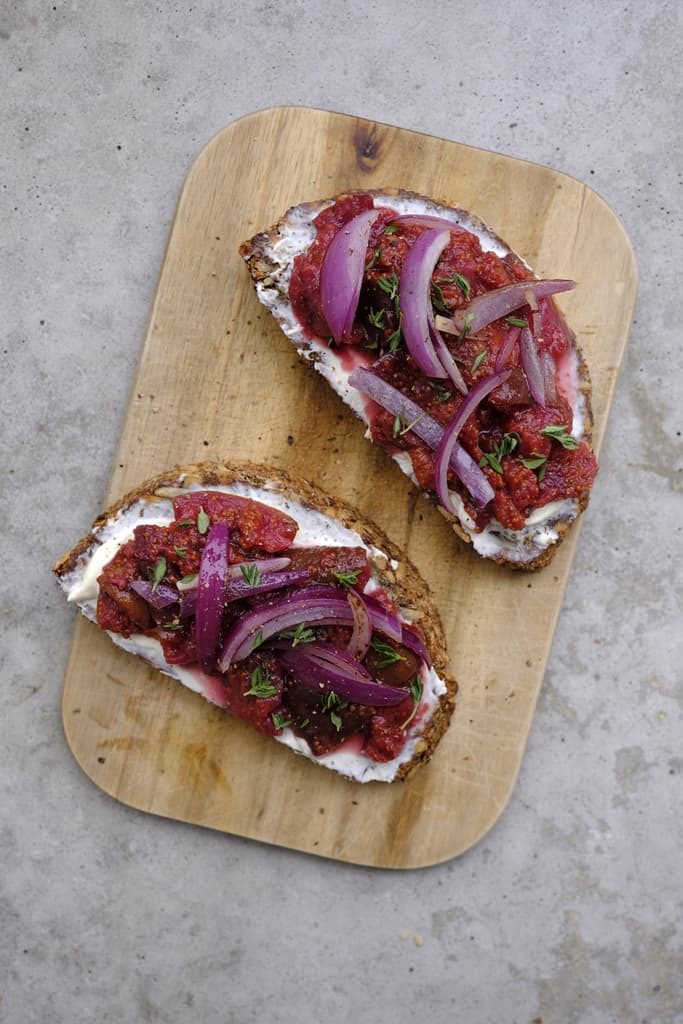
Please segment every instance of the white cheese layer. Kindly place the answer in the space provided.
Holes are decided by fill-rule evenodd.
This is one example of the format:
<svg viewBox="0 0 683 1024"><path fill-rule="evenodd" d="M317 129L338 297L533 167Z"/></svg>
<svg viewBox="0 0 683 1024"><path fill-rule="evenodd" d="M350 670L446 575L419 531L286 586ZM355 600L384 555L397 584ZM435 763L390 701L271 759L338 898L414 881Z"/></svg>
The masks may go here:
<svg viewBox="0 0 683 1024"><path fill-rule="evenodd" d="M270 311L284 332L294 343L300 356L308 360L359 418L368 425L369 419L363 394L348 384L355 363L368 366L372 358L356 350L345 350L343 366L335 349L318 340L305 335L289 301L289 286L294 258L313 243L316 233L312 218L332 203L322 202L313 212L310 204L290 210L280 226L280 234L267 252L274 265L267 278L255 284L259 299ZM476 531L474 522L467 513L459 495L450 492L460 525L481 557L494 558L504 556L506 560L521 563L532 561L559 538L558 525L573 521L579 513L579 501L572 499L551 503L531 513L521 531L507 530L494 517L480 533ZM435 215L449 220L476 235L484 251L504 257L510 249L476 218L415 196L388 197L374 196L375 208L389 207L401 214ZM572 408L573 418L572 433L579 441L584 437L586 426L586 402L579 385L579 365L576 352L570 350L558 370L558 385ZM418 486L409 456L401 452L393 457L401 469Z"/></svg>
<svg viewBox="0 0 683 1024"><path fill-rule="evenodd" d="M69 602L76 603L86 617L95 622L99 589L97 580L104 567L124 544L132 538L135 527L141 524L167 525L174 520L171 490L165 489L167 496L154 501L140 499L119 511L116 516L94 531L95 541L73 570L59 579ZM293 751L359 782L379 781L392 782L401 766L412 759L424 728L447 688L435 670L422 666L423 693L417 722L398 757L388 762L376 762L349 746L322 757L315 757L304 739L288 728L273 737ZM277 492L240 483L205 488L197 483L176 491L182 493L207 489L236 494L277 508L295 519L300 528L291 547L309 547L318 545L363 547L372 558L384 559L396 569L397 565L378 549L368 545L358 533L331 517L286 498ZM134 634L128 637L108 631L113 643L125 650L140 657L155 668L215 703L220 704L220 686L194 666L169 665L165 659L162 646L157 638L144 634ZM369 594L378 586L371 578L365 589ZM403 608L404 621L410 622L409 612Z"/></svg>

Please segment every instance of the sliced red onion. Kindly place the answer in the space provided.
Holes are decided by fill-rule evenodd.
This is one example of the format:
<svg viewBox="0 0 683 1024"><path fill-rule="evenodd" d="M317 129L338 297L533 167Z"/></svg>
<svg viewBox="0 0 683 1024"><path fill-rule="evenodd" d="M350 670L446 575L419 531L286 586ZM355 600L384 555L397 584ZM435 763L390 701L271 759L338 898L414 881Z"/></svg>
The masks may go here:
<svg viewBox="0 0 683 1024"><path fill-rule="evenodd" d="M411 430L427 444L432 450L437 451L444 435L444 428L432 417L427 414L417 405L392 386L368 370L357 368L349 378L349 384L366 394L388 411L403 418L406 423L412 423ZM470 493L479 507L483 507L494 497L494 490L481 469L461 445L455 443L450 450L450 467Z"/></svg>
<svg viewBox="0 0 683 1024"><path fill-rule="evenodd" d="M426 647L420 636L409 627L403 629L403 637L402 641L403 645L411 650L419 659L430 667L432 663Z"/></svg>
<svg viewBox="0 0 683 1024"><path fill-rule="evenodd" d="M181 596L180 603L179 617L181 620L194 617L196 612L197 596L197 588L184 591Z"/></svg>
<svg viewBox="0 0 683 1024"><path fill-rule="evenodd" d="M432 229L462 230L461 226L445 218L434 215L406 214L392 219L391 223L396 224L423 226Z"/></svg>
<svg viewBox="0 0 683 1024"><path fill-rule="evenodd" d="M302 622L320 622L329 620L348 623L352 621L351 609L344 595L339 596L340 591L333 587L326 588L315 587L315 594L308 593L314 588L305 588L256 607L241 616L228 633L219 661L219 669L224 672L232 662L244 659L254 648L256 640L261 643L269 638Z"/></svg>
<svg viewBox="0 0 683 1024"><path fill-rule="evenodd" d="M354 666L340 657L344 652L329 647L306 645L306 648L297 648L282 652L279 657L282 662L304 686L317 692L326 693L334 692L341 699L367 706L389 706L397 704L406 699L409 691L377 683L357 661Z"/></svg>
<svg viewBox="0 0 683 1024"><path fill-rule="evenodd" d="M521 328L518 326L511 326L508 331L506 336L497 354L495 364L495 371L499 371L503 369L508 358L512 352L519 339Z"/></svg>
<svg viewBox="0 0 683 1024"><path fill-rule="evenodd" d="M234 577L228 579L226 586L226 600L231 601L246 598L300 584L310 579L310 570L305 569L262 574L258 583L252 586L242 577L238 578Z"/></svg>
<svg viewBox="0 0 683 1024"><path fill-rule="evenodd" d="M209 530L204 548L201 556L196 593L196 640L198 660L205 672L209 673L214 670L216 662L216 653L226 596L227 574L229 555L229 531L226 523L215 523Z"/></svg>
<svg viewBox="0 0 683 1024"><path fill-rule="evenodd" d="M229 566L227 575L229 579L236 578L245 578L241 567L254 567L261 573L272 572L276 572L286 568L290 565L291 559L287 557L279 557L281 558L261 559L247 561Z"/></svg>
<svg viewBox="0 0 683 1024"><path fill-rule="evenodd" d="M346 595L353 617L353 630L348 646L349 653L358 660L363 660L369 648L372 634L372 627L368 610L362 596L356 591L348 589Z"/></svg>
<svg viewBox="0 0 683 1024"><path fill-rule="evenodd" d="M428 377L443 378L446 373L434 349L431 332L435 332L431 303L431 278L438 259L449 241L449 232L428 230L418 237L407 254L401 274L399 286L399 298L402 315L402 331L409 351L422 372Z"/></svg>
<svg viewBox="0 0 683 1024"><path fill-rule="evenodd" d="M542 320L538 298L534 293L532 289L527 288L525 292L525 298L531 312L531 322L533 335L537 340L541 339L543 331Z"/></svg>
<svg viewBox="0 0 683 1024"><path fill-rule="evenodd" d="M369 614L373 629L383 634L395 642L401 643L403 634L402 624L398 615L384 606L380 601L370 595L364 594L363 599Z"/></svg>
<svg viewBox="0 0 683 1024"><path fill-rule="evenodd" d="M451 501L447 480L451 456L457 441L458 434L469 417L487 395L506 380L510 374L510 370L504 370L494 374L480 382L472 388L444 432L437 451L435 461L435 469L436 491L441 504L449 513L456 515L457 513Z"/></svg>
<svg viewBox="0 0 683 1024"><path fill-rule="evenodd" d="M468 305L455 311L452 320L453 329L447 328L439 321L441 329L459 335L466 327L470 334L475 334L494 321L515 311L527 304L527 291L537 299L573 289L576 283L570 280L554 279L537 281L521 281L486 292L472 300Z"/></svg>
<svg viewBox="0 0 683 1024"><path fill-rule="evenodd" d="M555 404L557 400L556 375L556 365L552 353L548 350L544 350L539 353L543 374L546 404L551 405Z"/></svg>
<svg viewBox="0 0 683 1024"><path fill-rule="evenodd" d="M371 227L379 215L379 210L372 209L357 215L339 229L328 249L323 261L320 278L320 294L323 313L335 342L340 343L344 335L351 332L359 300Z"/></svg>
<svg viewBox="0 0 683 1024"><path fill-rule="evenodd" d="M454 360L448 348L436 327L432 316L430 324L430 330L432 330L432 338L436 352L440 362L456 388L463 395L467 394L467 387L461 372Z"/></svg>
<svg viewBox="0 0 683 1024"><path fill-rule="evenodd" d="M170 586L160 583L156 587L147 581L141 580L133 580L130 585L130 589L140 596L154 609L160 610L178 602L180 598L177 590Z"/></svg>
<svg viewBox="0 0 683 1024"><path fill-rule="evenodd" d="M522 364L531 395L537 403L545 408L546 402L545 383L543 369L532 333L528 327L521 328L520 349Z"/></svg>

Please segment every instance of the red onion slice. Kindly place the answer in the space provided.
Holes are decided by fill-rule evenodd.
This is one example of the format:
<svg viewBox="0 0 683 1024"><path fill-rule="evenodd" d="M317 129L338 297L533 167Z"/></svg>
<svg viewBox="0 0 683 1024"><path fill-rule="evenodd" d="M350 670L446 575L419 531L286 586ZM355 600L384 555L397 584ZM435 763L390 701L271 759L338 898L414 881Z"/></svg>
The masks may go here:
<svg viewBox="0 0 683 1024"><path fill-rule="evenodd" d="M527 291L537 299L573 289L576 282L562 279L536 281L523 281L501 287L478 296L467 305L455 311L451 322L453 326L449 329L439 320L441 329L459 335L466 327L470 334L475 334L494 321L515 311L527 304Z"/></svg>
<svg viewBox="0 0 683 1024"><path fill-rule="evenodd" d="M525 292L525 298L531 312L531 322L533 335L537 340L541 339L543 334L542 317L540 310L539 302L537 297L531 288L527 288Z"/></svg>
<svg viewBox="0 0 683 1024"><path fill-rule="evenodd" d="M254 585L250 585L245 578L229 578L226 585L226 602L246 598L300 584L310 579L310 571L305 569L273 573L264 573L260 578L259 582Z"/></svg>
<svg viewBox="0 0 683 1024"><path fill-rule="evenodd" d="M408 648L423 662L431 668L432 662L426 647L421 637L412 628L405 628L403 631L403 638L402 642L404 646Z"/></svg>
<svg viewBox="0 0 683 1024"><path fill-rule="evenodd" d="M226 523L215 523L209 530L201 557L196 592L196 643L199 663L206 673L211 673L215 668L217 647L226 595L226 587L229 552L229 532Z"/></svg>
<svg viewBox="0 0 683 1024"><path fill-rule="evenodd" d="M521 328L520 349L522 364L531 395L537 403L545 408L546 402L545 383L543 369L532 333L528 327Z"/></svg>
<svg viewBox="0 0 683 1024"><path fill-rule="evenodd" d="M461 226L456 224L448 219L434 215L406 214L392 219L391 223L396 224L422 226L428 228L441 230L446 229L450 231L457 230L462 230Z"/></svg>
<svg viewBox="0 0 683 1024"><path fill-rule="evenodd" d="M365 656L369 648L372 634L372 627L368 610L361 595L350 588L345 595L350 606L353 617L353 630L348 646L349 653L360 662Z"/></svg>
<svg viewBox="0 0 683 1024"><path fill-rule="evenodd" d="M544 350L539 353L543 373L545 394L546 398L546 405L554 405L557 401L556 374L556 365L552 353L548 350Z"/></svg>
<svg viewBox="0 0 683 1024"><path fill-rule="evenodd" d="M349 604L337 588L316 586L313 594L308 592L314 588L305 588L256 607L240 617L230 630L226 638L219 662L219 669L224 672L233 661L239 661L248 656L255 646L282 631L296 626L302 622L318 622L329 620L347 623L353 621Z"/></svg>
<svg viewBox="0 0 683 1024"><path fill-rule="evenodd" d="M388 411L403 418L405 422L412 424L411 430L433 450L437 451L444 435L444 428L432 417L427 414L417 405L392 386L368 370L357 368L349 378L349 384L366 394ZM482 470L461 445L455 443L450 450L450 467L470 493L479 507L483 507L494 497L494 491Z"/></svg>
<svg viewBox="0 0 683 1024"><path fill-rule="evenodd" d="M447 346L436 327L432 318L430 324L430 328L435 349L440 362L456 388L463 395L467 394L467 387L461 372L459 368L453 359Z"/></svg>
<svg viewBox="0 0 683 1024"><path fill-rule="evenodd" d="M422 372L431 378L442 378L447 375L436 354L432 340L433 320L430 289L432 274L440 256L449 241L449 232L428 230L418 237L407 254L400 277L399 292L403 335L410 353Z"/></svg>
<svg viewBox="0 0 683 1024"><path fill-rule="evenodd" d="M242 567L255 567L261 573L272 572L276 572L286 568L290 565L291 559L287 557L279 557L281 558L261 559L253 560L231 565L228 569L228 578L243 578L243 574Z"/></svg>
<svg viewBox="0 0 683 1024"><path fill-rule="evenodd" d="M499 371L503 369L507 360L512 352L519 339L521 329L517 326L511 326L497 354L495 364L495 372Z"/></svg>
<svg viewBox="0 0 683 1024"><path fill-rule="evenodd" d="M370 617L372 628L397 643L401 643L403 634L402 624L398 615L384 606L380 601L370 595L364 594L363 599Z"/></svg>
<svg viewBox="0 0 683 1024"><path fill-rule="evenodd" d="M451 501L447 480L451 456L459 433L468 418L487 395L506 380L510 374L510 370L503 370L483 380L472 388L444 432L438 447L435 460L435 475L437 495L443 507L453 515L458 515Z"/></svg>
<svg viewBox="0 0 683 1024"><path fill-rule="evenodd" d="M351 332L359 300L371 227L379 215L379 211L372 209L357 215L339 229L328 249L323 261L320 278L320 294L323 313L335 342L340 343L344 335Z"/></svg>
<svg viewBox="0 0 683 1024"><path fill-rule="evenodd" d="M149 582L142 580L133 580L130 585L130 589L140 596L153 608L157 610L163 609L179 601L180 597L177 590L173 587L163 584L159 584L155 587Z"/></svg>
<svg viewBox="0 0 683 1024"><path fill-rule="evenodd" d="M402 702L409 694L407 690L376 683L359 663L355 664L365 673L365 678L359 677L359 673L350 665L332 654L330 649L324 650L317 646L315 651L311 651L311 644L305 648L298 648L282 652L279 656L281 661L296 677L298 681L311 690L322 693L334 692L337 696L345 700L367 706L391 706Z"/></svg>

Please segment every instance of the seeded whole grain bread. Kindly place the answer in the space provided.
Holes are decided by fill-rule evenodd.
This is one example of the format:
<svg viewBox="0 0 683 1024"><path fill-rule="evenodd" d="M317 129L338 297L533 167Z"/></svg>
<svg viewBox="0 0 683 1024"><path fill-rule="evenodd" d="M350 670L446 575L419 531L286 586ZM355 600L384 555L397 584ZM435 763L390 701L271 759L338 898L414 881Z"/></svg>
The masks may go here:
<svg viewBox="0 0 683 1024"><path fill-rule="evenodd" d="M311 242L305 229L321 211L346 194L328 199L304 203L289 209L275 225L242 243L238 251L245 261L259 300L271 313L282 330L295 345L299 356L321 374L359 418L369 426L362 402L352 388L341 388L335 384L327 366L328 354L324 346L305 333L293 312L288 292L295 246L301 251ZM359 190L388 205L394 205L402 212L416 208L428 215L453 218L453 222L474 233L500 254L510 254L525 262L519 255L475 214L405 189L388 188ZM533 571L543 568L550 562L575 521L588 505L589 491L576 498L572 512L563 512L547 523L556 536L552 543L540 550L535 544L522 541L486 558L514 570ZM587 365L573 332L566 327L577 363L577 391L582 404L583 438L590 445L592 435L591 383ZM437 504L437 508L461 540L472 546L473 538L460 521L439 504L434 493L428 490L425 495ZM401 466L402 471L410 475L405 467Z"/></svg>
<svg viewBox="0 0 683 1024"><path fill-rule="evenodd" d="M282 469L249 462L226 461L220 463L208 462L179 466L145 481L99 515L93 524L91 532L77 543L57 561L52 569L64 590L68 591L70 581L82 571L94 550L99 544L97 533L120 512L140 500L152 503L173 497L193 485L202 489L239 483L274 492L308 509L317 511L358 533L367 547L378 549L386 558L369 551L368 557L374 579L388 591L405 616L420 628L435 671L446 687L416 743L412 758L401 765L391 781L403 781L416 768L427 763L449 725L454 708L458 685L448 673L447 646L439 613L427 584L415 567L381 529L351 505L329 495L307 480L294 478ZM174 675L170 665L164 673ZM309 759L317 761L312 752Z"/></svg>

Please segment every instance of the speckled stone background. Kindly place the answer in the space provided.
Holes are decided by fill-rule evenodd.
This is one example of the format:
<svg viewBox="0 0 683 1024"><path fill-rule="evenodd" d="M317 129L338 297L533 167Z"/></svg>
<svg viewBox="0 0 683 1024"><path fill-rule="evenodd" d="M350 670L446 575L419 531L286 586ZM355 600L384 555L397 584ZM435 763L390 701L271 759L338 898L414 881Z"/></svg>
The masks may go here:
<svg viewBox="0 0 683 1024"><path fill-rule="evenodd" d="M142 2L4 0L0 7L0 249L2 253L2 668L0 748L0 1021L15 1024L163 1021L215 1023L352 1021L493 1024L672 1024L683 1020L681 750L681 265L682 6L676 2L410 2ZM383 872L340 865L136 813L103 795L75 765L61 735L60 690L73 620L49 574L50 563L91 523L104 494L177 194L192 159L212 134L242 114L276 104L305 104L357 114L546 164L588 183L614 208L632 239L641 273L639 302L602 455L602 470L586 520L519 782L508 808L485 839L458 860L418 872Z"/></svg>

